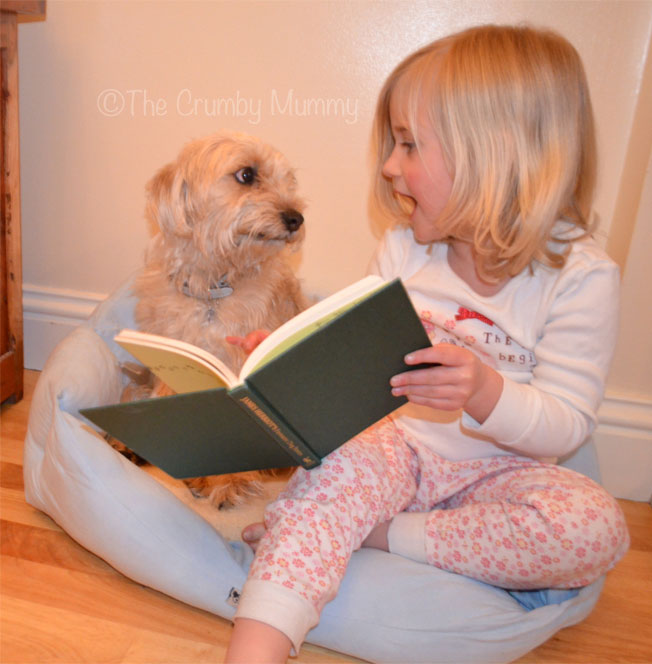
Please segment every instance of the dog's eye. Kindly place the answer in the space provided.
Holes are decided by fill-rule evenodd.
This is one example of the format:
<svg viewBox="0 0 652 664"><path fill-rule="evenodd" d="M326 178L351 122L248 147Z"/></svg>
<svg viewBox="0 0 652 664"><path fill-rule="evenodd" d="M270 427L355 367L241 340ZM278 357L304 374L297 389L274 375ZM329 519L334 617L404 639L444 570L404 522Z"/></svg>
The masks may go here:
<svg viewBox="0 0 652 664"><path fill-rule="evenodd" d="M249 185L253 183L256 177L256 172L254 168L250 167L245 167L238 170L234 175L235 179L240 183L245 185Z"/></svg>

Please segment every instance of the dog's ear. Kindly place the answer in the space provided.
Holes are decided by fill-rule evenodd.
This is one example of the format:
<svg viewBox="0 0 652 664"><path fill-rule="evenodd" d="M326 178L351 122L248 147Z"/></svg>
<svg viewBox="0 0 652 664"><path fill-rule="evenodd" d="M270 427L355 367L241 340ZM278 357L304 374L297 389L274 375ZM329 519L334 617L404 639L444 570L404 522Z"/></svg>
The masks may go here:
<svg viewBox="0 0 652 664"><path fill-rule="evenodd" d="M187 197L187 185L176 164L172 163L161 168L147 184L147 197L148 217L164 232L184 237L191 236L192 229L189 223L186 201Z"/></svg>

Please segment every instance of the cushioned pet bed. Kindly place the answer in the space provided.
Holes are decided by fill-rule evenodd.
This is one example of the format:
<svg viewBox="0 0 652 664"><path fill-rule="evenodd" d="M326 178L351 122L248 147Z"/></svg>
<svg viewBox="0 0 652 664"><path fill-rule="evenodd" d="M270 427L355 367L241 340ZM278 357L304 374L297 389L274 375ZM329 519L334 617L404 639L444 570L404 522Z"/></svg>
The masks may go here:
<svg viewBox="0 0 652 664"><path fill-rule="evenodd" d="M117 453L78 415L78 409L118 401L123 383L118 363L128 357L111 339L122 327L133 326L133 299L128 282L99 307L88 322L73 331L54 351L40 377L34 395L25 444L25 491L28 502L49 515L74 539L133 580L230 620L238 592L243 586L253 554L228 528L193 507L195 502ZM507 592L476 581L378 551L367 549L355 552L337 598L325 607L320 624L308 634L308 642L375 662L506 662L517 658L546 640L561 628L579 622L590 613L599 596L604 579L578 591ZM597 479L598 471L594 449L590 443L564 464Z"/></svg>

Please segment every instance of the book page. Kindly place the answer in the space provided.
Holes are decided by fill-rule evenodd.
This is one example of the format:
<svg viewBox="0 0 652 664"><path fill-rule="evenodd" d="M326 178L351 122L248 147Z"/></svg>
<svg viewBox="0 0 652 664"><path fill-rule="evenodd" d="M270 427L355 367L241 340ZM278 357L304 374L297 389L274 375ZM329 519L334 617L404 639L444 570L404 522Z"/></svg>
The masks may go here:
<svg viewBox="0 0 652 664"><path fill-rule="evenodd" d="M370 275L315 304L296 316L276 330L260 344L250 355L243 366L240 375L241 382L248 375L266 364L347 310L353 307L367 296L388 283L380 277L375 275Z"/></svg>
<svg viewBox="0 0 652 664"><path fill-rule="evenodd" d="M147 367L158 377L177 393L192 392L223 387L229 388L238 383L238 377L218 358L198 347L176 340L132 330L123 330L115 337L115 341Z"/></svg>

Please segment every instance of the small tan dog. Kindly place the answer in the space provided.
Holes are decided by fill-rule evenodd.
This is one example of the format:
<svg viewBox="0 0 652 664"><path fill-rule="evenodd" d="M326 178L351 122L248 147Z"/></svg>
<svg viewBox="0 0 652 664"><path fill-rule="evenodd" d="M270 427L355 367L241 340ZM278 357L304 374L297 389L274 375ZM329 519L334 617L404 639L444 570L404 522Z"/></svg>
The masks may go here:
<svg viewBox="0 0 652 664"><path fill-rule="evenodd" d="M242 348L226 341L227 336L243 337L255 330L276 328L308 306L298 281L286 261L288 248L297 249L301 244L305 234L303 214L304 204L297 194L296 177L285 156L253 136L223 132L186 144L175 161L162 168L148 184L147 218L156 230L145 256L145 268L133 287L138 299L135 311L136 322L141 330L182 340L204 348L220 358L237 374L245 358ZM189 486L207 496L216 505L236 504L247 496L259 493L261 472L249 472L188 480ZM170 391L155 385L154 392L159 396Z"/></svg>

